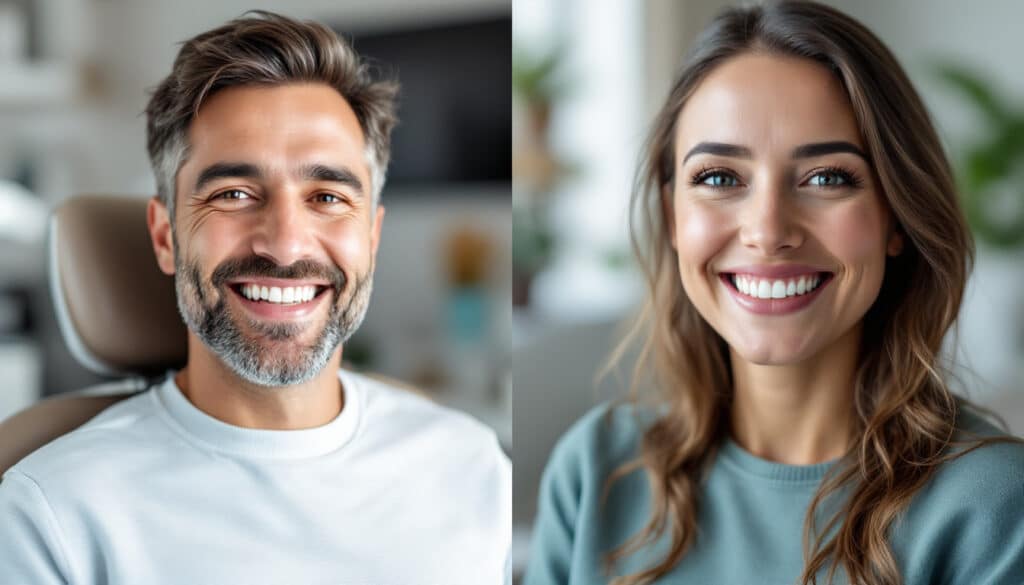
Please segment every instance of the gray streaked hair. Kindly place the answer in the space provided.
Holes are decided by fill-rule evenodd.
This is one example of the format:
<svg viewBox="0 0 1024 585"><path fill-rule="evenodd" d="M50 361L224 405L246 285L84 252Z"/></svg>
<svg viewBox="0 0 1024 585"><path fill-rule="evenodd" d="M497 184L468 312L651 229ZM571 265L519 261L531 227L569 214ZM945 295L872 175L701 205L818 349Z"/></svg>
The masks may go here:
<svg viewBox="0 0 1024 585"><path fill-rule="evenodd" d="M147 106L147 147L157 184L158 196L165 205L174 226L177 172L189 156L188 129L203 103L217 91L234 86L271 86L292 83L323 83L337 90L353 110L364 134L374 209L379 200L390 156L390 133L396 122L395 103L398 87L394 81L374 79L368 66L347 42L325 26L314 22L296 20L266 11L254 11L186 41L177 55L171 72L155 89Z"/></svg>

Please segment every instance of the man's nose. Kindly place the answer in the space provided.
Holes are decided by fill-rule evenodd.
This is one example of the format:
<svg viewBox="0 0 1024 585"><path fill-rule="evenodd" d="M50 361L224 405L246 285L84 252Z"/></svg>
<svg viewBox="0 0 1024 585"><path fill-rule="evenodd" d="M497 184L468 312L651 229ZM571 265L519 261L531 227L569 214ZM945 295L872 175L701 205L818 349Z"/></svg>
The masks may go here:
<svg viewBox="0 0 1024 585"><path fill-rule="evenodd" d="M271 201L261 210L252 245L255 254L268 258L280 266L288 266L299 260L311 258L314 239L314 227L308 213L299 198L282 195L275 197L271 195Z"/></svg>
<svg viewBox="0 0 1024 585"><path fill-rule="evenodd" d="M753 249L766 256L775 255L785 250L798 248L803 243L804 234L797 217L798 211L793 203L791 194L785 186L772 182L766 182L760 188L755 188L745 202L741 211L740 240L743 246Z"/></svg>

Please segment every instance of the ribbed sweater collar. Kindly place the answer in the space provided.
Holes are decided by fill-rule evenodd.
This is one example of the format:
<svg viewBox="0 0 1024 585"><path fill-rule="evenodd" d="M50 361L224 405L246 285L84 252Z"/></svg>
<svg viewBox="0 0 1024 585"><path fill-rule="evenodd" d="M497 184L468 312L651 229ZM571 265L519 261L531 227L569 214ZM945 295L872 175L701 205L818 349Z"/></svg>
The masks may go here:
<svg viewBox="0 0 1024 585"><path fill-rule="evenodd" d="M720 450L720 455L726 463L747 474L771 481L798 484L808 484L819 483L828 471L837 463L838 459L821 463L809 465L792 465L775 462L756 456L747 451L730 437L725 439Z"/></svg>
<svg viewBox="0 0 1024 585"><path fill-rule="evenodd" d="M174 372L169 372L166 379L152 395L158 410L165 415L171 425L186 438L206 449L242 457L261 459L298 459L322 456L342 448L351 440L358 430L363 410L365 396L356 377L339 369L339 376L345 397L343 411L327 424L314 428L298 430L269 430L238 427L219 420L200 410L185 397L174 381Z"/></svg>

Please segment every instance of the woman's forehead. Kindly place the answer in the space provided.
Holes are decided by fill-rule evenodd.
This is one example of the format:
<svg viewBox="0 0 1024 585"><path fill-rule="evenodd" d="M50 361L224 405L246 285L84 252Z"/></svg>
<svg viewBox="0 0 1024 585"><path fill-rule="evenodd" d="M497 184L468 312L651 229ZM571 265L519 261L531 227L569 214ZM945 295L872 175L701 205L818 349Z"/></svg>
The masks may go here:
<svg viewBox="0 0 1024 585"><path fill-rule="evenodd" d="M757 157L762 151L780 149L787 151L800 144L841 140L863 147L857 122L848 97L839 79L824 66L809 59L760 53L746 53L729 59L712 70L698 85L680 112L676 132L677 152L700 142L709 141L743 145L750 148Z"/></svg>

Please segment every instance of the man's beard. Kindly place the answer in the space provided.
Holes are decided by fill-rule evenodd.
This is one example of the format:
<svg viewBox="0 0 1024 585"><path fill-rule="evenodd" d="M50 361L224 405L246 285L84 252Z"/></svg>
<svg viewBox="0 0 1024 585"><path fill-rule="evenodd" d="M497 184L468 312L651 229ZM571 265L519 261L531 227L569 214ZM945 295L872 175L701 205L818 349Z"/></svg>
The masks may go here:
<svg viewBox="0 0 1024 585"><path fill-rule="evenodd" d="M350 282L341 270L304 259L286 267L280 267L265 258L256 256L224 262L214 270L209 282L221 295L213 306L202 284L201 272L198 263L184 260L176 253L175 284L179 311L188 328L237 375L252 384L265 387L282 387L304 383L316 377L326 365L338 346L348 340L361 324L367 311L372 289L373 266L363 275ZM227 308L228 282L242 277L262 277L292 279L317 278L327 280L332 289L321 293L335 295L322 331L312 344L299 346L296 339L290 348L281 348L277 343L268 345L263 339L278 342L293 340L304 332L308 324L284 323L270 324L240 315L233 317ZM256 334L242 332L237 319L246 319L248 327ZM343 303L345 291L349 292L347 305Z"/></svg>

